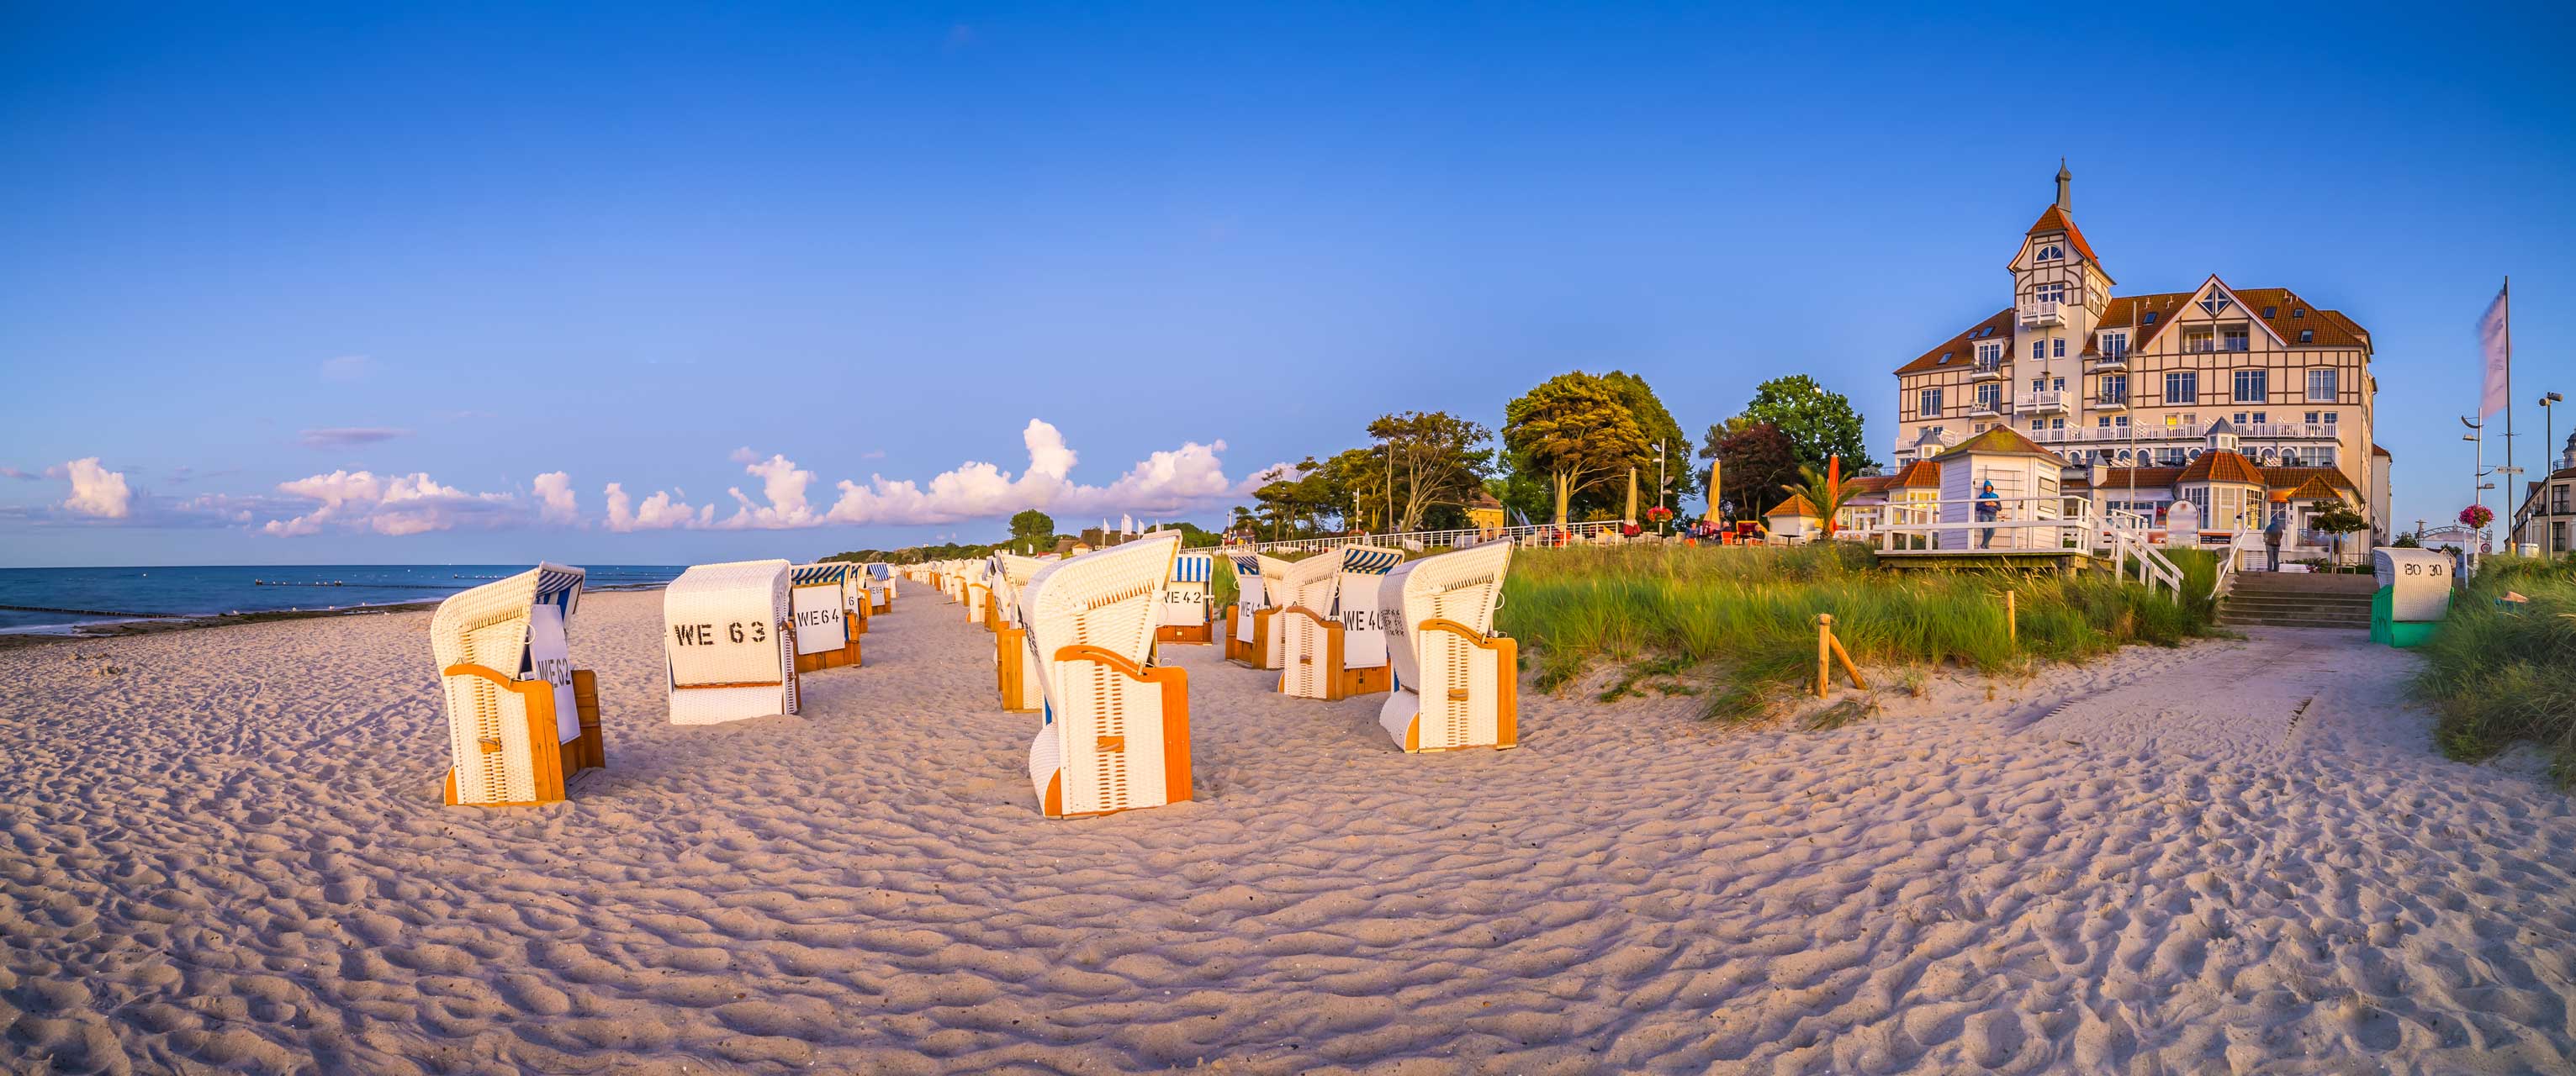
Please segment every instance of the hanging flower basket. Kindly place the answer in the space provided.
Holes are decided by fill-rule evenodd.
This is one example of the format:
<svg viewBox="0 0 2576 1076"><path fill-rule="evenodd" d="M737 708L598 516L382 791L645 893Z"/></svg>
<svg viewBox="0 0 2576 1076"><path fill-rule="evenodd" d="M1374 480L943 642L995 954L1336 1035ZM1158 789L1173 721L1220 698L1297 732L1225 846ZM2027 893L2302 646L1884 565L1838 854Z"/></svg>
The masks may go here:
<svg viewBox="0 0 2576 1076"><path fill-rule="evenodd" d="M2485 528L2494 518L2494 512L2483 505L2472 505L2461 510L2457 518L2463 524L2472 528Z"/></svg>

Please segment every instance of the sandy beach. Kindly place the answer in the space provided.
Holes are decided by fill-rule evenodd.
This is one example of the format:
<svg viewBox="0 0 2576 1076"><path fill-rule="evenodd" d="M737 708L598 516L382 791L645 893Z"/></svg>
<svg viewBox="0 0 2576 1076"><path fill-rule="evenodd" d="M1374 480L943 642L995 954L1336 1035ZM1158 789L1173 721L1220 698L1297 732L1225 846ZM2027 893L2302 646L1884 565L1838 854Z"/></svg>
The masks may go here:
<svg viewBox="0 0 2576 1076"><path fill-rule="evenodd" d="M580 779L568 804L508 811L443 807L436 790L447 756L422 612L255 624L0 651L8 840L0 849L0 1068L11 1072L302 1071L437 1072L1314 1072L2550 1072L2576 1053L2576 805L2522 768L2445 762L2401 692L2413 659L2352 634L2281 631L1993 682L1936 676L1920 697L1884 690L1881 714L1832 733L1700 722L1695 699L1524 695L1520 750L1405 757L1374 724L1375 696L1336 704L1283 700L1209 647L1166 648L1190 672L1198 802L1086 821L1042 820L1024 774L1034 717L997 711L987 635L918 586L865 637L865 667L809 675L806 714L697 728L665 721L658 593L590 594L571 629L577 663L599 670L610 769Z"/></svg>

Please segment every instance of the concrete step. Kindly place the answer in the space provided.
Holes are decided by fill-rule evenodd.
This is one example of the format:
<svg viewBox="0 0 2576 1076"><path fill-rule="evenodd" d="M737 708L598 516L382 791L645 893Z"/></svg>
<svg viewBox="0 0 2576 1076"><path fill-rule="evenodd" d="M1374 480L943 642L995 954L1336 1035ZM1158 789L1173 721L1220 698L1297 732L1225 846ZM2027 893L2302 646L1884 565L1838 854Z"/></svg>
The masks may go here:
<svg viewBox="0 0 2576 1076"><path fill-rule="evenodd" d="M2241 608L2351 610L2367 615L2374 603L2369 599L2349 599L2337 597L2305 596L2275 596L2230 594L2224 600L2227 605Z"/></svg>
<svg viewBox="0 0 2576 1076"><path fill-rule="evenodd" d="M2368 619L2356 621L2339 619L2323 620L2283 617L2273 617L2246 619L2222 617L2220 621L2222 626L2243 628L2248 627L2280 627L2367 631L2370 626Z"/></svg>

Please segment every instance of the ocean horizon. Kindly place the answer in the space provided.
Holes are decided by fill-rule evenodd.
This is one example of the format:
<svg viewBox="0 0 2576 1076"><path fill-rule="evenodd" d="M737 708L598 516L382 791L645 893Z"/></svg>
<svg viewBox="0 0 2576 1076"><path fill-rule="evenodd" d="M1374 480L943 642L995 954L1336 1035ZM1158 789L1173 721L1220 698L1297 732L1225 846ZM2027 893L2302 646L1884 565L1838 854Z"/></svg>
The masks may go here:
<svg viewBox="0 0 2576 1076"><path fill-rule="evenodd" d="M238 565L0 568L0 632L58 632L84 625L159 618L298 611L339 610L432 601L534 567L524 564ZM587 569L589 589L644 589L668 584L686 565L574 565Z"/></svg>

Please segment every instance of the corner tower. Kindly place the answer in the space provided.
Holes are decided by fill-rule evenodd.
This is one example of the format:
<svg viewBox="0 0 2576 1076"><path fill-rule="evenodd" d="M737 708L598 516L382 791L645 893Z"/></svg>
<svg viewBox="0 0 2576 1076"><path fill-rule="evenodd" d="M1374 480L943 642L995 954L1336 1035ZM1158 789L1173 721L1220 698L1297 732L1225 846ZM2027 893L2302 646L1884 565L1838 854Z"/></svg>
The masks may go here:
<svg viewBox="0 0 2576 1076"><path fill-rule="evenodd" d="M2008 267L2014 278L2013 418L2027 430L2035 419L2041 429L2081 424L2085 354L2091 346L2093 328L2107 307L2112 281L2071 216L2071 172L2062 160L2056 179L2056 199L2027 231Z"/></svg>

